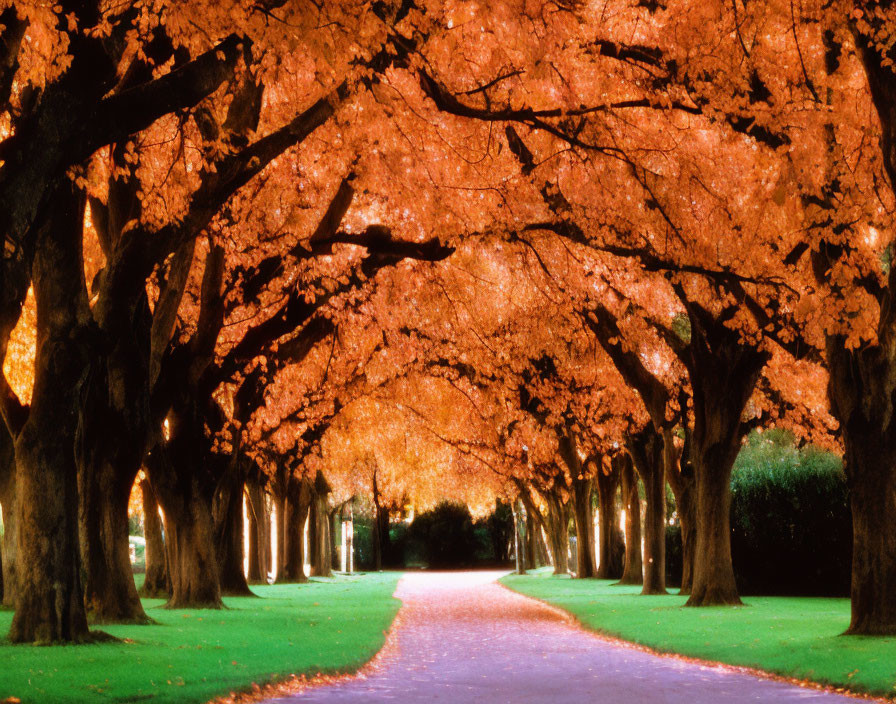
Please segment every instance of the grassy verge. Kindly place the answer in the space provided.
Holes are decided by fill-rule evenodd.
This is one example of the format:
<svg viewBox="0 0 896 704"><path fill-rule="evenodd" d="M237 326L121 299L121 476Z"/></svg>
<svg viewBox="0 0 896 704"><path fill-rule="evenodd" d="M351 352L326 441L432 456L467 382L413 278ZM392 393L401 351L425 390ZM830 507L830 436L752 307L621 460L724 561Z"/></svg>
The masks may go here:
<svg viewBox="0 0 896 704"><path fill-rule="evenodd" d="M786 676L878 695L896 697L896 638L871 638L840 635L849 623L850 606L848 599L768 597L746 597L746 607L684 608L685 596L640 596L640 587L615 586L608 580L578 580L551 576L550 572L537 571L526 576L509 575L501 580L507 587L567 610L588 628L661 651L758 669Z"/></svg>
<svg viewBox="0 0 896 704"><path fill-rule="evenodd" d="M91 645L41 647L12 645L0 640L0 698L17 697L24 703L77 702L204 702L233 691L299 674L333 673L357 669L382 647L385 635L401 603L392 597L399 573L344 576L297 585L279 585L252 587L261 598L226 598L227 610L164 610L162 600L144 600L144 608L159 625L141 626L105 626L101 629L124 641ZM0 635L8 632L13 613L0 612Z"/></svg>

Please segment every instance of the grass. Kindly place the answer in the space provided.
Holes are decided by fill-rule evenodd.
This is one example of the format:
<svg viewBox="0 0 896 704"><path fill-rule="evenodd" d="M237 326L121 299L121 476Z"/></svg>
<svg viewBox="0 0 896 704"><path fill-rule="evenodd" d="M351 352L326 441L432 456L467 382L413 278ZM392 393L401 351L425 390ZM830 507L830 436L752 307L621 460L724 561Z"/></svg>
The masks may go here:
<svg viewBox="0 0 896 704"><path fill-rule="evenodd" d="M849 623L850 607L848 599L784 597L745 597L746 607L683 608L686 596L640 596L640 587L614 586L611 580L574 580L567 577L553 577L548 569L536 571L526 576L509 575L500 581L511 589L547 602L569 612L590 629L661 651L758 669L790 677L877 695L896 697L896 638L841 636Z"/></svg>
<svg viewBox="0 0 896 704"><path fill-rule="evenodd" d="M140 626L105 626L101 629L119 638L121 642L71 646L21 646L0 640L0 698L17 697L24 703L129 702L205 702L215 697L298 674L336 673L358 669L382 647L385 635L401 603L392 597L399 573L344 576L297 585L277 585L252 587L261 598L225 598L226 610L165 610L162 600L143 600L145 608L158 625ZM0 633L8 632L13 612L1 612Z"/></svg>

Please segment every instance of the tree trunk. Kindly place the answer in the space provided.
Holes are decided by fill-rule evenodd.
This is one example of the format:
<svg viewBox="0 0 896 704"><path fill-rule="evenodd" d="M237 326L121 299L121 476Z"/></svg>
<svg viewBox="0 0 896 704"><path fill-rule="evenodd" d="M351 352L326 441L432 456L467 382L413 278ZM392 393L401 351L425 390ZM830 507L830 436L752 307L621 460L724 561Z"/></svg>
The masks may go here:
<svg viewBox="0 0 896 704"><path fill-rule="evenodd" d="M627 462L622 466L621 483L622 501L626 511L625 522L625 565L620 584L643 584L644 580L641 544L641 521L640 500L637 476L634 471L631 462Z"/></svg>
<svg viewBox="0 0 896 704"><path fill-rule="evenodd" d="M643 594L666 594L665 577L665 510L666 506L664 460L664 438L650 425L638 433L629 437L627 444L631 458L645 488L646 508L645 522Z"/></svg>
<svg viewBox="0 0 896 704"><path fill-rule="evenodd" d="M145 456L147 442L148 390L145 358L148 354L150 321L145 287L137 287L135 297L123 296L112 304L95 307L103 347L94 355L79 406L79 423L76 441L80 502L79 517L81 553L85 578L85 595L89 618L98 623L150 623L138 598L129 557L128 528L128 506L130 494Z"/></svg>
<svg viewBox="0 0 896 704"><path fill-rule="evenodd" d="M165 514L171 586L171 595L166 608L222 608L219 564L215 541L215 525L212 509L214 486L210 475L214 474L212 464L226 460L211 455L203 456L196 431L195 416L184 414L176 416L170 414L170 441L157 447L147 458L152 486Z"/></svg>
<svg viewBox="0 0 896 704"><path fill-rule="evenodd" d="M278 582L307 582L307 577L304 570L305 555L304 538L305 523L308 516L312 498L311 493L311 482L306 478L298 478L293 476L289 481L287 497L285 504L285 523L286 527L284 539L285 544L283 565L278 577Z"/></svg>
<svg viewBox="0 0 896 704"><path fill-rule="evenodd" d="M273 521L273 498L268 492L262 492L263 515L264 519L263 528L261 534L263 538L263 570L266 581L271 578L273 571L273 562L272 531L274 530Z"/></svg>
<svg viewBox="0 0 896 704"><path fill-rule="evenodd" d="M313 537L310 541L310 553L311 575L315 576L328 577L332 576L332 559L330 551L331 544L330 535L330 525L328 507L328 497L330 489L322 473L318 472L315 479L311 510L311 524L314 525Z"/></svg>
<svg viewBox="0 0 896 704"><path fill-rule="evenodd" d="M273 485L274 528L276 536L276 561L277 565L275 581L280 582L286 560L287 512L287 488L278 482Z"/></svg>
<svg viewBox="0 0 896 704"><path fill-rule="evenodd" d="M610 469L598 467L596 476L598 488L600 548L600 559L597 577L603 579L618 579L623 575L625 550L624 541L619 523L619 517L616 497L621 478L620 461L614 457Z"/></svg>
<svg viewBox="0 0 896 704"><path fill-rule="evenodd" d="M15 602L17 580L16 575L17 525L18 505L15 478L15 463L13 441L5 426L0 425L0 506L2 506L4 532L0 549L2 556L2 567L0 571L2 578L2 606L13 607Z"/></svg>
<svg viewBox="0 0 896 704"><path fill-rule="evenodd" d="M171 553L173 560L171 567L172 595L165 608L223 608L218 561L214 545L214 522L209 500L195 499L177 506L180 510L165 508L172 549Z"/></svg>
<svg viewBox="0 0 896 704"><path fill-rule="evenodd" d="M576 528L577 544L577 578L594 578L597 573L594 538L594 524L592 506L593 480L589 478L585 479L574 478L572 483L574 504L574 519Z"/></svg>
<svg viewBox="0 0 896 704"><path fill-rule="evenodd" d="M88 616L93 623L151 623L141 605L135 584L129 552L128 530L128 509L131 485L123 483L126 477L114 466L103 463L101 468L83 466L80 475L80 496L79 519L81 554L85 576L85 597Z"/></svg>
<svg viewBox="0 0 896 704"><path fill-rule="evenodd" d="M693 468L690 458L690 430L685 426L686 437L683 450L674 454L666 466L666 478L674 495L681 533L683 566L679 594L688 596L692 590L696 537L696 506L695 483ZM671 442L671 431L666 431L670 437L668 442ZM686 406L686 401L682 401L682 406Z"/></svg>
<svg viewBox="0 0 896 704"><path fill-rule="evenodd" d="M140 592L142 596L153 598L167 597L170 595L171 587L161 520L158 510L158 504L148 477L144 477L140 483L143 501L144 522L146 570L144 584Z"/></svg>
<svg viewBox="0 0 896 704"><path fill-rule="evenodd" d="M338 542L341 528L341 510L334 509L328 513L329 539L329 552L331 559L330 566L332 571L339 571L341 566L340 563L340 552L341 548Z"/></svg>
<svg viewBox="0 0 896 704"><path fill-rule="evenodd" d="M522 502L518 497L513 504L514 534L514 548L516 573L522 575L526 574L526 560L525 547L527 543L526 522L524 518Z"/></svg>
<svg viewBox="0 0 896 704"><path fill-rule="evenodd" d="M524 545L524 569L538 569L539 543L541 541L540 526L536 518L526 510L523 530L525 538Z"/></svg>
<svg viewBox="0 0 896 704"><path fill-rule="evenodd" d="M18 497L17 589L15 613L9 635L11 642L81 642L89 638L80 573L78 548L77 475L74 447L78 393L89 365L90 353L87 342L81 335L89 315L81 252L83 213L83 198L66 178L48 212L49 222L41 229L33 269L33 281L37 310L37 345L32 403L26 420L15 440L16 482Z"/></svg>
<svg viewBox="0 0 896 704"><path fill-rule="evenodd" d="M569 574L568 556L569 548L569 504L563 502L555 492L550 492L545 497L548 505L547 518L547 524L555 575Z"/></svg>
<svg viewBox="0 0 896 704"><path fill-rule="evenodd" d="M730 539L730 481L732 469L746 428L742 421L742 415L768 357L766 353L741 342L740 334L693 305L689 313L691 321L691 336L686 363L692 387L694 422L691 444L691 459L694 469L696 497L696 538L692 589L687 606L740 604L731 560Z"/></svg>
<svg viewBox="0 0 896 704"><path fill-rule="evenodd" d="M247 578L250 583L267 583L267 578L265 548L265 532L266 520L264 495L261 487L256 481L250 481L247 485L246 497L248 517L249 542L248 551L248 571Z"/></svg>
<svg viewBox="0 0 896 704"><path fill-rule="evenodd" d="M249 588L244 569L244 484L245 471L241 466L242 460L238 451L228 464L227 477L220 483L215 502L216 549L219 562L221 594L228 596L256 596Z"/></svg>
<svg viewBox="0 0 896 704"><path fill-rule="evenodd" d="M373 477L373 502L375 511L372 535L375 571L381 571L390 551L390 517L388 508L383 505L378 483L378 468L374 468Z"/></svg>
<svg viewBox="0 0 896 704"><path fill-rule="evenodd" d="M848 351L841 340L833 338L828 341L827 357L830 370L829 395L834 414L840 422L845 446L845 468L849 489L853 528L853 554L851 588L851 619L847 633L861 635L896 635L896 536L892 527L896 516L896 430L892 410L895 393L890 379L896 377L896 362L882 351L893 347L889 344ZM886 336L892 336L896 321L890 320Z"/></svg>

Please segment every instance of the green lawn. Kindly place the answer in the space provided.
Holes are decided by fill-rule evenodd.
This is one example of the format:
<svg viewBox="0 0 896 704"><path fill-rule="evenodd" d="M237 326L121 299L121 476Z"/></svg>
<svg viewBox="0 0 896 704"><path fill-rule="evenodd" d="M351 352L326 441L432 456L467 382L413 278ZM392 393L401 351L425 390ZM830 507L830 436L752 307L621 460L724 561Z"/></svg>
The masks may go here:
<svg viewBox="0 0 896 704"><path fill-rule="evenodd" d="M42 647L14 645L0 640L0 700L15 696L25 703L78 702L205 702L214 697L292 675L356 670L379 650L401 602L392 597L399 573L344 576L297 585L280 585L252 587L261 598L226 598L227 610L163 610L163 600L144 600L144 608L159 625L139 626L105 626L101 629L123 640L117 643ZM13 613L0 611L0 633L7 634Z"/></svg>
<svg viewBox="0 0 896 704"><path fill-rule="evenodd" d="M613 586L613 582L602 580L577 580L551 576L549 571L535 571L526 576L509 575L501 580L507 587L565 609L588 628L661 651L678 653L699 658L755 668L788 676L880 695L896 696L896 638L871 638L839 635L848 627L850 608L848 599L768 597L746 597L746 607L684 608L685 596L640 596L640 587Z"/></svg>

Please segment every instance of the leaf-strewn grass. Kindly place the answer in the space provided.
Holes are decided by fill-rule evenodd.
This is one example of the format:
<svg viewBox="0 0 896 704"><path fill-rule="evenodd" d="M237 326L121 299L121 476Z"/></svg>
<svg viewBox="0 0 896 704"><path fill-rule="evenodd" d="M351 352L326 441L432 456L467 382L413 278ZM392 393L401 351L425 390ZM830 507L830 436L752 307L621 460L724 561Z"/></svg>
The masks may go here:
<svg viewBox="0 0 896 704"><path fill-rule="evenodd" d="M226 610L165 610L162 600L143 600L148 615L159 624L146 626L101 626L103 630L125 641L90 645L41 647L14 645L0 640L0 699L17 696L23 703L82 702L200 702L257 684L296 675L353 671L371 658L379 649L401 602L392 597L399 573L350 575L298 585L279 585L252 587L261 598L225 598ZM12 612L0 612L0 633L5 637L11 622Z"/></svg>
<svg viewBox="0 0 896 704"><path fill-rule="evenodd" d="M684 608L686 596L640 596L640 587L617 586L606 580L577 580L551 576L550 572L537 571L526 576L509 575L501 580L507 587L567 610L585 626L597 631L662 651L763 670L786 676L879 695L896 696L896 638L873 638L840 635L849 624L850 607L848 599L787 597L745 597L745 607Z"/></svg>

